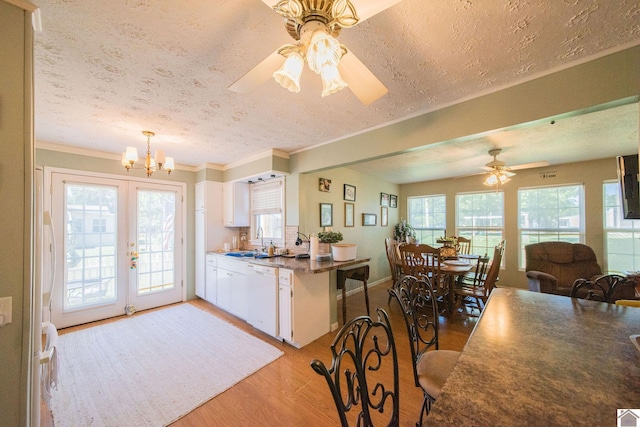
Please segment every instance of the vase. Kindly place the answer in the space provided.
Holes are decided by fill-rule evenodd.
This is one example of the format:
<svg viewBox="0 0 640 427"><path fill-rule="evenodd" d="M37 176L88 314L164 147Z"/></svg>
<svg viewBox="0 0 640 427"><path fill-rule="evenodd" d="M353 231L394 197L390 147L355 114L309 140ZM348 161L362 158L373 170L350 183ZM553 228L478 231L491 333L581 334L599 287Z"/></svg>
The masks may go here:
<svg viewBox="0 0 640 427"><path fill-rule="evenodd" d="M331 245L332 256L334 261L348 261L356 259L356 255L357 245L355 244L347 244L349 243L341 244L337 243Z"/></svg>

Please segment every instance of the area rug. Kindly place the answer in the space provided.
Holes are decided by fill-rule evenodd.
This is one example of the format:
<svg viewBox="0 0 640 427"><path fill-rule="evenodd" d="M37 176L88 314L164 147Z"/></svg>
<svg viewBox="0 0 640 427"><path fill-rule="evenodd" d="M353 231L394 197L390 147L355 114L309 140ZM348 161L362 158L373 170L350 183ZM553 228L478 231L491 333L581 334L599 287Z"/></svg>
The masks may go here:
<svg viewBox="0 0 640 427"><path fill-rule="evenodd" d="M283 352L202 310L186 303L164 309L61 335L57 341L59 370L57 390L54 390L51 405L56 427L93 426L162 426L173 422L281 356Z"/></svg>

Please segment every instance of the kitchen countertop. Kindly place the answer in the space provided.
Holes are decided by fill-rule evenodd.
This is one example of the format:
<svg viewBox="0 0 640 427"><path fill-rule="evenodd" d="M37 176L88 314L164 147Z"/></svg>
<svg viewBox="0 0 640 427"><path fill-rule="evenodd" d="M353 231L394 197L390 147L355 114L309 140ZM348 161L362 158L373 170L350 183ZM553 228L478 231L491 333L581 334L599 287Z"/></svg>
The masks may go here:
<svg viewBox="0 0 640 427"><path fill-rule="evenodd" d="M235 257L227 256L225 252L208 251L207 254L216 255L222 257L254 264L287 269L311 274L315 274L340 269L338 268L369 262L371 258L359 258L349 261L313 261L309 259L302 259L290 258L279 256L268 258L240 257Z"/></svg>
<svg viewBox="0 0 640 427"><path fill-rule="evenodd" d="M458 361L426 419L425 425L444 426L530 425L534 426L569 425L616 425L616 409L637 408L640 401L640 353L631 342L630 335L640 333L640 309L509 288L495 288L493 293Z"/></svg>

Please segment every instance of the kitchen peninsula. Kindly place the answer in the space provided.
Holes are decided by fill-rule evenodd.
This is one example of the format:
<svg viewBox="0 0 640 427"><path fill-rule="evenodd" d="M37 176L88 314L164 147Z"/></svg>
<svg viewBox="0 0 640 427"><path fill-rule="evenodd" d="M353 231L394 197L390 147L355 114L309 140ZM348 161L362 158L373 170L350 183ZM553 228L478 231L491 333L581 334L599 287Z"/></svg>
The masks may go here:
<svg viewBox="0 0 640 427"><path fill-rule="evenodd" d="M195 289L198 296L243 319L260 329L299 348L338 327L337 314L337 299L336 270L340 268L369 262L371 258L359 258L349 261L320 261L279 256L262 258L250 256L231 256L223 252L208 252L206 258L205 289ZM275 325L268 325L265 329L252 321L256 305L265 312L257 316L268 323L275 319ZM261 277L251 278L246 275L261 269ZM259 293L261 300L252 302Z"/></svg>

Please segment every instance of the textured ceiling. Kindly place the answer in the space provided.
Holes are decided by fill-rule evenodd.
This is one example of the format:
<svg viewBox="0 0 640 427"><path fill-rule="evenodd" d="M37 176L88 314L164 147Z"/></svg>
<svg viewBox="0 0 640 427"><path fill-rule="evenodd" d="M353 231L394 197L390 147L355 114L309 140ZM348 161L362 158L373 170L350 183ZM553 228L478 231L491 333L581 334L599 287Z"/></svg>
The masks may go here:
<svg viewBox="0 0 640 427"><path fill-rule="evenodd" d="M322 99L319 77L305 68L299 94L290 93L271 80L250 94L237 94L226 88L279 47L292 41L284 28L283 19L259 0L202 0L178 1L126 0L115 2L96 0L40 0L43 32L35 34L36 141L120 153L128 144L144 149L143 129L157 132L151 148L162 148L180 164L195 166L208 162L225 166L270 149L292 152L357 133L535 77L605 53L640 44L640 5L637 0L405 0L360 24L341 33L340 40L388 87L389 93L369 106L363 106L348 89ZM456 161L485 153L490 148L486 140L477 140L473 155L460 146ZM425 179L420 173L402 177L387 172L386 178L395 183ZM638 109L625 132L638 143ZM499 138L524 137L519 130ZM534 131L548 137L550 130ZM513 156L510 160L522 163L522 158ZM491 160L487 154L478 165ZM440 163L454 162L442 156ZM437 155L448 156L443 149Z"/></svg>

